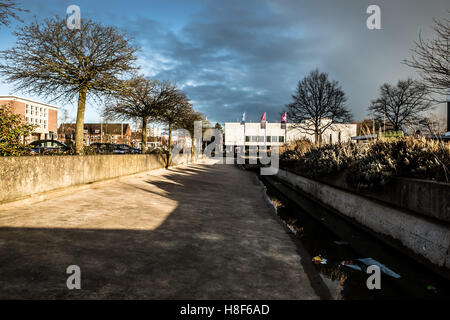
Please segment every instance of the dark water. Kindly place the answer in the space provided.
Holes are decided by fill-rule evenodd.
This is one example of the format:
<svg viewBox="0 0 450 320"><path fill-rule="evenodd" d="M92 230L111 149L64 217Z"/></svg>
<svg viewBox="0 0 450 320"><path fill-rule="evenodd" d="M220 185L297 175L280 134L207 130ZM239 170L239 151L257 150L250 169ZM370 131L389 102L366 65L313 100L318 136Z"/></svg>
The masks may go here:
<svg viewBox="0 0 450 320"><path fill-rule="evenodd" d="M281 192L285 186L272 178L260 177L267 189L266 193L276 208L277 214L293 231L303 246L309 253L313 257L320 255L328 260L326 264L314 264L330 292L333 299L342 300L365 299L441 299L450 300L450 282L443 278L401 252L386 245L374 237L335 214L327 211L321 207L310 203L308 207L308 212L285 196L290 191ZM371 258L376 260L401 276L397 279L381 272L381 290L368 290L366 283L369 275L364 271L357 271L342 265L341 262L358 259L359 258ZM278 188L273 188L276 183ZM305 202L310 201L303 198Z"/></svg>

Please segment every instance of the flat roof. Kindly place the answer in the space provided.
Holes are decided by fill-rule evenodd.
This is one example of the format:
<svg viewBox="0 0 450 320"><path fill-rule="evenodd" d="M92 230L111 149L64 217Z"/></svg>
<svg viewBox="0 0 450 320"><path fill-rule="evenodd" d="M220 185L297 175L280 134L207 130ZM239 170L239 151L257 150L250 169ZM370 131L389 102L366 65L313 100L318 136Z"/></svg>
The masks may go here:
<svg viewBox="0 0 450 320"><path fill-rule="evenodd" d="M0 100L24 100L22 101L33 103L47 106L55 109L59 109L59 107L57 106L46 103L41 102L33 100L26 98L15 96L0 96Z"/></svg>

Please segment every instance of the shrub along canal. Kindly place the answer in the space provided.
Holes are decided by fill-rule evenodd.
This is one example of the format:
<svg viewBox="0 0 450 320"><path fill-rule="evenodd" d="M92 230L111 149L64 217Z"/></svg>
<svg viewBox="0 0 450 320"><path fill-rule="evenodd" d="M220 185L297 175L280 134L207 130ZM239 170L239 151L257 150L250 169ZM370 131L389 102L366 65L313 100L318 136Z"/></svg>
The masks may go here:
<svg viewBox="0 0 450 320"><path fill-rule="evenodd" d="M450 282L404 254L398 250L388 246L369 234L362 228L327 210L289 188L272 176L259 176L260 181L265 185L267 195L274 207L278 216L289 228L295 235L296 241L307 250L311 257L316 257L316 261L309 262L318 270L333 299L341 300L368 299L450 299ZM366 282L370 275L366 273L365 267L370 263L381 265L381 290L374 289L368 290Z"/></svg>

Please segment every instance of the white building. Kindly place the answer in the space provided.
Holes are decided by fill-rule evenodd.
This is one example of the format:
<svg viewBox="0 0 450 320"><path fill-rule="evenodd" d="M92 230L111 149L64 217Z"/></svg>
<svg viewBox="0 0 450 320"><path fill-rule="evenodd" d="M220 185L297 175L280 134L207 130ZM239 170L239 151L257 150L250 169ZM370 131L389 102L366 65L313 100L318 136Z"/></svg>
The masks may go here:
<svg viewBox="0 0 450 320"><path fill-rule="evenodd" d="M225 122L225 146L256 146L260 147L265 146L269 147L274 146L281 146L286 142L290 142L302 138L306 138L314 142L314 135L306 132L294 124L288 123L285 125L286 129L283 129L281 123L266 123L265 128L261 128L261 123L248 123L242 124L238 122ZM350 141L351 137L356 135L357 124L332 124L322 135L322 143L334 143Z"/></svg>

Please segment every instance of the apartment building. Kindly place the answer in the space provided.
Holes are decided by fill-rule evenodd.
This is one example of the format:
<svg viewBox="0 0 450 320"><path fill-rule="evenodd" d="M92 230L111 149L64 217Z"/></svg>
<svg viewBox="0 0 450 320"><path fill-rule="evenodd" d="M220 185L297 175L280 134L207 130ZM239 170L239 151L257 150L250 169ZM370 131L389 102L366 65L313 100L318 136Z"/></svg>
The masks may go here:
<svg viewBox="0 0 450 320"><path fill-rule="evenodd" d="M57 139L57 128L58 106L48 104L16 96L0 96L0 105L6 104L10 104L14 113L21 115L26 122L35 126L35 128L31 136L25 138L29 142L42 139Z"/></svg>

